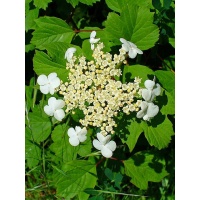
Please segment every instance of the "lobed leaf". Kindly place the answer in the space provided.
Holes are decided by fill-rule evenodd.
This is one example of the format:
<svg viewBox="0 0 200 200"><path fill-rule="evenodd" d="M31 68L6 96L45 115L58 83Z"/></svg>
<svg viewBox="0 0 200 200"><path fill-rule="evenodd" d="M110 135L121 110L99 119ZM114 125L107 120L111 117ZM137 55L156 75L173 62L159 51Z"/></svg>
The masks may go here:
<svg viewBox="0 0 200 200"><path fill-rule="evenodd" d="M119 38L123 38L132 42L137 45L139 49L144 50L148 49L154 46L154 45L158 39L159 35L159 31L158 27L154 24L153 23L153 13L151 13L149 9L145 7L139 7L134 4L133 1L129 1L122 9L120 16L118 14L114 13L109 13L108 17L105 23L106 28L105 29L108 35L112 37L116 44L120 44Z"/></svg>
<svg viewBox="0 0 200 200"><path fill-rule="evenodd" d="M32 36L31 43L35 45L36 45L36 47L40 49L44 49L43 46L44 45L54 42L63 42L70 43L75 33L74 32L67 23L60 19L55 17L50 17L44 16L46 17L41 17L35 20L37 27L33 33L33 38Z"/></svg>
<svg viewBox="0 0 200 200"><path fill-rule="evenodd" d="M36 7L40 9L41 8L45 10L46 10L47 7L50 2L52 2L52 0L34 0L34 3L33 3Z"/></svg>
<svg viewBox="0 0 200 200"><path fill-rule="evenodd" d="M129 159L124 161L125 170L125 174L130 177L131 177L131 182L139 188L142 189L146 190L148 187L148 182L159 182L168 174L164 167L165 165L165 161L155 155L154 153L150 152L139 152L133 156Z"/></svg>
<svg viewBox="0 0 200 200"><path fill-rule="evenodd" d="M94 188L95 185L97 180L96 173L96 166L88 161L84 160L75 160L66 163L63 165L62 170L55 170L54 176L53 179L55 183L55 185L57 189L57 194L66 199L70 199L76 196L77 194L79 197L79 199L86 200L88 199L89 195L83 191L87 188Z"/></svg>

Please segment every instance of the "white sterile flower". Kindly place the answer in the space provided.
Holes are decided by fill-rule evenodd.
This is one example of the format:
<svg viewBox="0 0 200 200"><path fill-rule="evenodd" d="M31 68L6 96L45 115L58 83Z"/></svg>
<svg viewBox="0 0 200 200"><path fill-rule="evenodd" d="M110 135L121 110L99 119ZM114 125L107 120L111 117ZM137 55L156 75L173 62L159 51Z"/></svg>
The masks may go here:
<svg viewBox="0 0 200 200"><path fill-rule="evenodd" d="M88 138L86 137L87 131L85 127L82 130L81 127L77 126L76 126L74 130L74 128L69 128L68 131L68 135L70 138L69 137L69 142L72 146L76 146L79 145L80 142L83 142Z"/></svg>
<svg viewBox="0 0 200 200"><path fill-rule="evenodd" d="M122 45L122 49L123 49L127 52L128 52L129 57L133 59L135 58L137 54L143 54L143 52L139 49L138 49L136 45L131 42L128 41L123 38L120 38L120 40L123 44Z"/></svg>
<svg viewBox="0 0 200 200"><path fill-rule="evenodd" d="M76 51L76 48L72 47L70 47L70 49L69 47L65 53L65 59L69 60L67 61L70 62L71 58L72 60L73 55Z"/></svg>
<svg viewBox="0 0 200 200"><path fill-rule="evenodd" d="M93 145L96 149L100 150L102 155L107 158L109 158L113 155L113 151L115 151L116 147L116 143L114 141L110 141L111 137L111 135L104 136L100 133L97 133L97 136L98 140L96 139L93 140Z"/></svg>
<svg viewBox="0 0 200 200"><path fill-rule="evenodd" d="M60 80L57 76L57 73L53 72L55 73L50 73L48 76L48 77L45 75L40 75L37 80L37 82L40 86L40 91L44 94L48 94L49 92L52 96L54 94L55 90L55 88L59 86L60 84Z"/></svg>
<svg viewBox="0 0 200 200"><path fill-rule="evenodd" d="M145 101L144 101L140 104L141 110L137 113L136 117L137 115L137 118L142 118L147 121L148 121L152 118L157 115L159 111L159 107L158 106L153 104L154 103L149 103Z"/></svg>
<svg viewBox="0 0 200 200"><path fill-rule="evenodd" d="M48 100L48 105L44 106L44 110L46 114L50 116L54 116L58 121L61 121L65 116L64 110L62 109L65 105L65 102L62 100L58 99L58 100L54 97L50 97Z"/></svg>
<svg viewBox="0 0 200 200"><path fill-rule="evenodd" d="M96 34L96 31L92 31L90 35L90 40L89 40L91 44L91 47L92 51L94 48L94 44L98 42L100 39L100 38L95 39L97 38L95 38Z"/></svg>
<svg viewBox="0 0 200 200"><path fill-rule="evenodd" d="M154 79L153 81L151 80L146 80L144 83L144 84L146 88L147 89L142 89L142 97L143 97L145 101L150 102L152 102L155 97L156 96L160 95L161 91L161 88L159 84L157 83L156 85ZM155 80L155 77L154 78Z"/></svg>

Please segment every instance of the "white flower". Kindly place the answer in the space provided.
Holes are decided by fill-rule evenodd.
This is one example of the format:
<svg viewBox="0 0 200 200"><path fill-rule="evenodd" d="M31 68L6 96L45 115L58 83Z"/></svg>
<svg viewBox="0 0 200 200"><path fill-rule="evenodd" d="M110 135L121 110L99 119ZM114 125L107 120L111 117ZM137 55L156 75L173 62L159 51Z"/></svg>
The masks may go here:
<svg viewBox="0 0 200 200"><path fill-rule="evenodd" d="M133 59L135 58L137 54L143 54L143 52L139 49L138 49L136 45L131 42L127 41L123 38L120 38L120 40L123 44L122 45L122 49L123 49L127 52L128 52L129 57Z"/></svg>
<svg viewBox="0 0 200 200"><path fill-rule="evenodd" d="M98 42L100 39L101 38L96 39L95 37L96 35L96 31L92 31L90 35L90 40L89 40L91 44L91 48L93 51L94 47L94 44Z"/></svg>
<svg viewBox="0 0 200 200"><path fill-rule="evenodd" d="M70 138L69 137L69 142L72 146L76 146L79 145L80 142L83 142L88 138L86 137L87 131L85 127L82 129L78 126L76 126L74 130L74 128L69 128L68 131L68 135Z"/></svg>
<svg viewBox="0 0 200 200"><path fill-rule="evenodd" d="M159 113L159 108L158 106L153 104L154 103L149 103L145 101L141 101L143 102L140 104L141 110L137 113L136 117L137 115L137 118L142 118L142 116L144 120L148 121L156 115L157 115L158 111Z"/></svg>
<svg viewBox="0 0 200 200"><path fill-rule="evenodd" d="M76 51L76 48L72 47L70 49L69 47L65 53L65 59L69 60L67 61L70 62L71 58L72 60L73 55Z"/></svg>
<svg viewBox="0 0 200 200"><path fill-rule="evenodd" d="M65 114L63 110L61 109L65 106L65 102L62 100L58 99L58 100L54 97L50 97L48 100L48 105L44 106L44 110L46 114L50 116L54 116L58 121L61 121L65 116Z"/></svg>
<svg viewBox="0 0 200 200"><path fill-rule="evenodd" d="M152 102L155 97L156 96L160 95L161 91L161 88L159 84L156 84L155 83L155 76L153 81L151 80L146 80L144 83L144 84L147 89L142 89L142 97L143 97L145 101L150 102ZM154 86L156 85L156 87Z"/></svg>
<svg viewBox="0 0 200 200"><path fill-rule="evenodd" d="M97 133L97 136L98 140L93 140L93 145L96 149L100 150L102 155L107 158L110 158L115 150L116 148L116 143L114 141L110 141L111 137L111 135L104 136L100 133Z"/></svg>
<svg viewBox="0 0 200 200"><path fill-rule="evenodd" d="M55 88L59 86L60 84L60 80L57 76L57 73L53 72L55 73L50 73L48 76L48 77L45 75L40 75L37 80L37 82L40 86L40 91L44 94L48 94L49 92L52 96L54 94L55 90Z"/></svg>

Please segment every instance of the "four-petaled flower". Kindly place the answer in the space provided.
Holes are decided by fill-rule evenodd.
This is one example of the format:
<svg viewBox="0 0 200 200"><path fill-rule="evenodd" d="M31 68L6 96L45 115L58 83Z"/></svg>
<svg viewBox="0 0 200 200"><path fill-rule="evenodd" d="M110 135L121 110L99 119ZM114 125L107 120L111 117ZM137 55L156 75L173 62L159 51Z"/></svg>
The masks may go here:
<svg viewBox="0 0 200 200"><path fill-rule="evenodd" d="M73 55L76 51L76 48L72 47L70 47L70 49L69 47L65 53L65 59L69 60L67 61L70 62L71 58L72 60Z"/></svg>
<svg viewBox="0 0 200 200"><path fill-rule="evenodd" d="M147 121L148 121L156 115L157 115L158 111L159 113L159 108L156 104L155 106L152 102L149 103L145 101L142 101L140 105L141 109L137 114L137 116L136 114L137 118L142 118Z"/></svg>
<svg viewBox="0 0 200 200"><path fill-rule="evenodd" d="M85 127L82 130L81 127L77 126L76 126L74 130L74 128L69 128L68 131L68 135L70 138L69 137L69 142L72 146L76 146L79 145L80 142L83 142L88 138L86 137L87 131Z"/></svg>
<svg viewBox="0 0 200 200"><path fill-rule="evenodd" d="M145 101L150 102L152 102L154 100L155 96L156 96L160 95L161 91L161 88L159 84L156 84L155 83L155 76L153 81L151 80L146 80L144 83L144 84L146 88L147 89L142 89L142 97L143 97ZM156 87L154 86L156 85Z"/></svg>
<svg viewBox="0 0 200 200"><path fill-rule="evenodd" d="M102 155L107 158L109 158L113 155L113 151L115 151L116 147L116 143L114 141L110 141L111 137L111 135L104 136L100 133L97 133L97 136L98 140L96 139L93 140L93 145L96 149L100 150Z"/></svg>
<svg viewBox="0 0 200 200"><path fill-rule="evenodd" d="M65 116L64 110L62 109L65 105L65 102L62 100L58 99L58 100L54 97L50 97L48 100L48 105L44 106L44 110L46 114L50 116L54 116L58 121L62 121L62 120Z"/></svg>
<svg viewBox="0 0 200 200"><path fill-rule="evenodd" d="M98 42L100 39L101 38L96 39L95 37L96 35L96 31L92 31L90 35L90 40L89 40L91 44L91 48L93 51L94 47L94 44Z"/></svg>
<svg viewBox="0 0 200 200"><path fill-rule="evenodd" d="M40 86L40 91L44 94L48 94L49 92L52 96L54 94L55 90L55 88L59 86L60 84L60 80L57 76L57 73L53 72L54 73L50 73L48 76L48 78L45 74L44 76L43 74L38 77L37 82Z"/></svg>
<svg viewBox="0 0 200 200"><path fill-rule="evenodd" d="M120 38L120 40L123 44L122 45L122 49L123 49L127 52L128 52L129 57L133 59L135 58L137 54L143 54L143 52L139 49L138 49L136 45L131 42L124 39L125 38Z"/></svg>

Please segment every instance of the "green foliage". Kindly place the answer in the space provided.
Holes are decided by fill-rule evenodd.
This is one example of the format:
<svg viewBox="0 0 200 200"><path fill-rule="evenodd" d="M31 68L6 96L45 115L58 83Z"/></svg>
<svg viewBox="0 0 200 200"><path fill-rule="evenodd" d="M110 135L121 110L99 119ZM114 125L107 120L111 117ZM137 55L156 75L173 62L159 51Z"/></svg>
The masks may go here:
<svg viewBox="0 0 200 200"><path fill-rule="evenodd" d="M77 194L79 198L80 199L88 199L89 195L84 192L85 189L89 187L92 188L95 186L97 178L96 177L96 166L88 161L80 160L75 160L66 163L63 165L61 170L56 167L54 167L55 171L54 175L55 185L57 189L57 193L66 199L74 198Z"/></svg>
<svg viewBox="0 0 200 200"><path fill-rule="evenodd" d="M25 0L25 27L26 41L25 45L26 59L26 67L25 106L25 143L26 177L26 199L62 199L93 200L114 199L119 200L134 199L165 200L174 200L174 153L175 99L175 12L175 2L171 0L136 0L132 1L128 0L60 0L56 1L48 0ZM117 147L111 158L105 158L93 147L93 141L102 127L87 126L87 139L76 146L72 146L69 141L68 131L70 127L80 126L80 119L84 119L84 114L78 107L68 114L62 121L58 121L44 113L44 107L50 97L62 98L59 92L52 95L42 95L37 84L37 77L42 74L48 75L54 71L63 82L68 82L70 70L66 69L65 53L68 48L75 47L77 51L73 54L77 57L85 56L88 61L93 60L90 40L90 34L94 29L104 46L103 52L109 52L113 55L118 53L121 46L120 37L132 42L144 52L133 59L126 57L127 62L117 65L122 71L122 77L112 77L124 83L134 82L136 77L141 78L140 88L144 88L144 82L148 79L153 80L154 76L161 87L161 94L155 98L154 102L159 108L158 114L149 121L137 118L134 112L127 115L120 113L116 118L117 125L114 129L115 133L111 138L116 142ZM136 95L134 99L142 99L141 95Z"/></svg>
<svg viewBox="0 0 200 200"><path fill-rule="evenodd" d="M159 34L159 30L157 26L153 24L153 15L148 8L135 6L135 3L130 3L134 1L129 1L126 5L122 7L122 10L120 16L118 14L114 13L109 13L107 20L105 24L106 25L106 29L105 29L108 35L118 44L120 43L119 38L125 38L130 41L137 45L139 49L144 50L148 49L154 46L154 45L158 39Z"/></svg>
<svg viewBox="0 0 200 200"><path fill-rule="evenodd" d="M166 170L164 167L165 162L161 159L152 153L146 152L139 152L133 156L129 159L125 161L124 162L125 168L125 172L130 178L131 176L131 182L141 189L147 189L149 180L150 181L155 182L157 182L161 181L163 177L164 177L168 174Z"/></svg>
<svg viewBox="0 0 200 200"><path fill-rule="evenodd" d="M43 74L47 75L51 73L56 71L57 75L64 81L68 80L67 79L67 75L65 66L62 65L58 63L52 61L52 59L45 53L41 51L36 51L36 53L33 60L34 66L34 70L39 76L39 74Z"/></svg>
<svg viewBox="0 0 200 200"><path fill-rule="evenodd" d="M33 33L33 38L32 36L31 43L35 45L36 45L36 47L40 49L44 49L43 45L45 45L54 42L65 42L70 43L74 35L74 33L70 26L68 25L62 20L58 18L54 17L50 17L44 16L46 17L40 17L40 18L35 20L37 27Z"/></svg>
<svg viewBox="0 0 200 200"><path fill-rule="evenodd" d="M50 2L52 2L52 0L34 0L34 5L40 9L41 8L45 10L46 10L47 7Z"/></svg>

